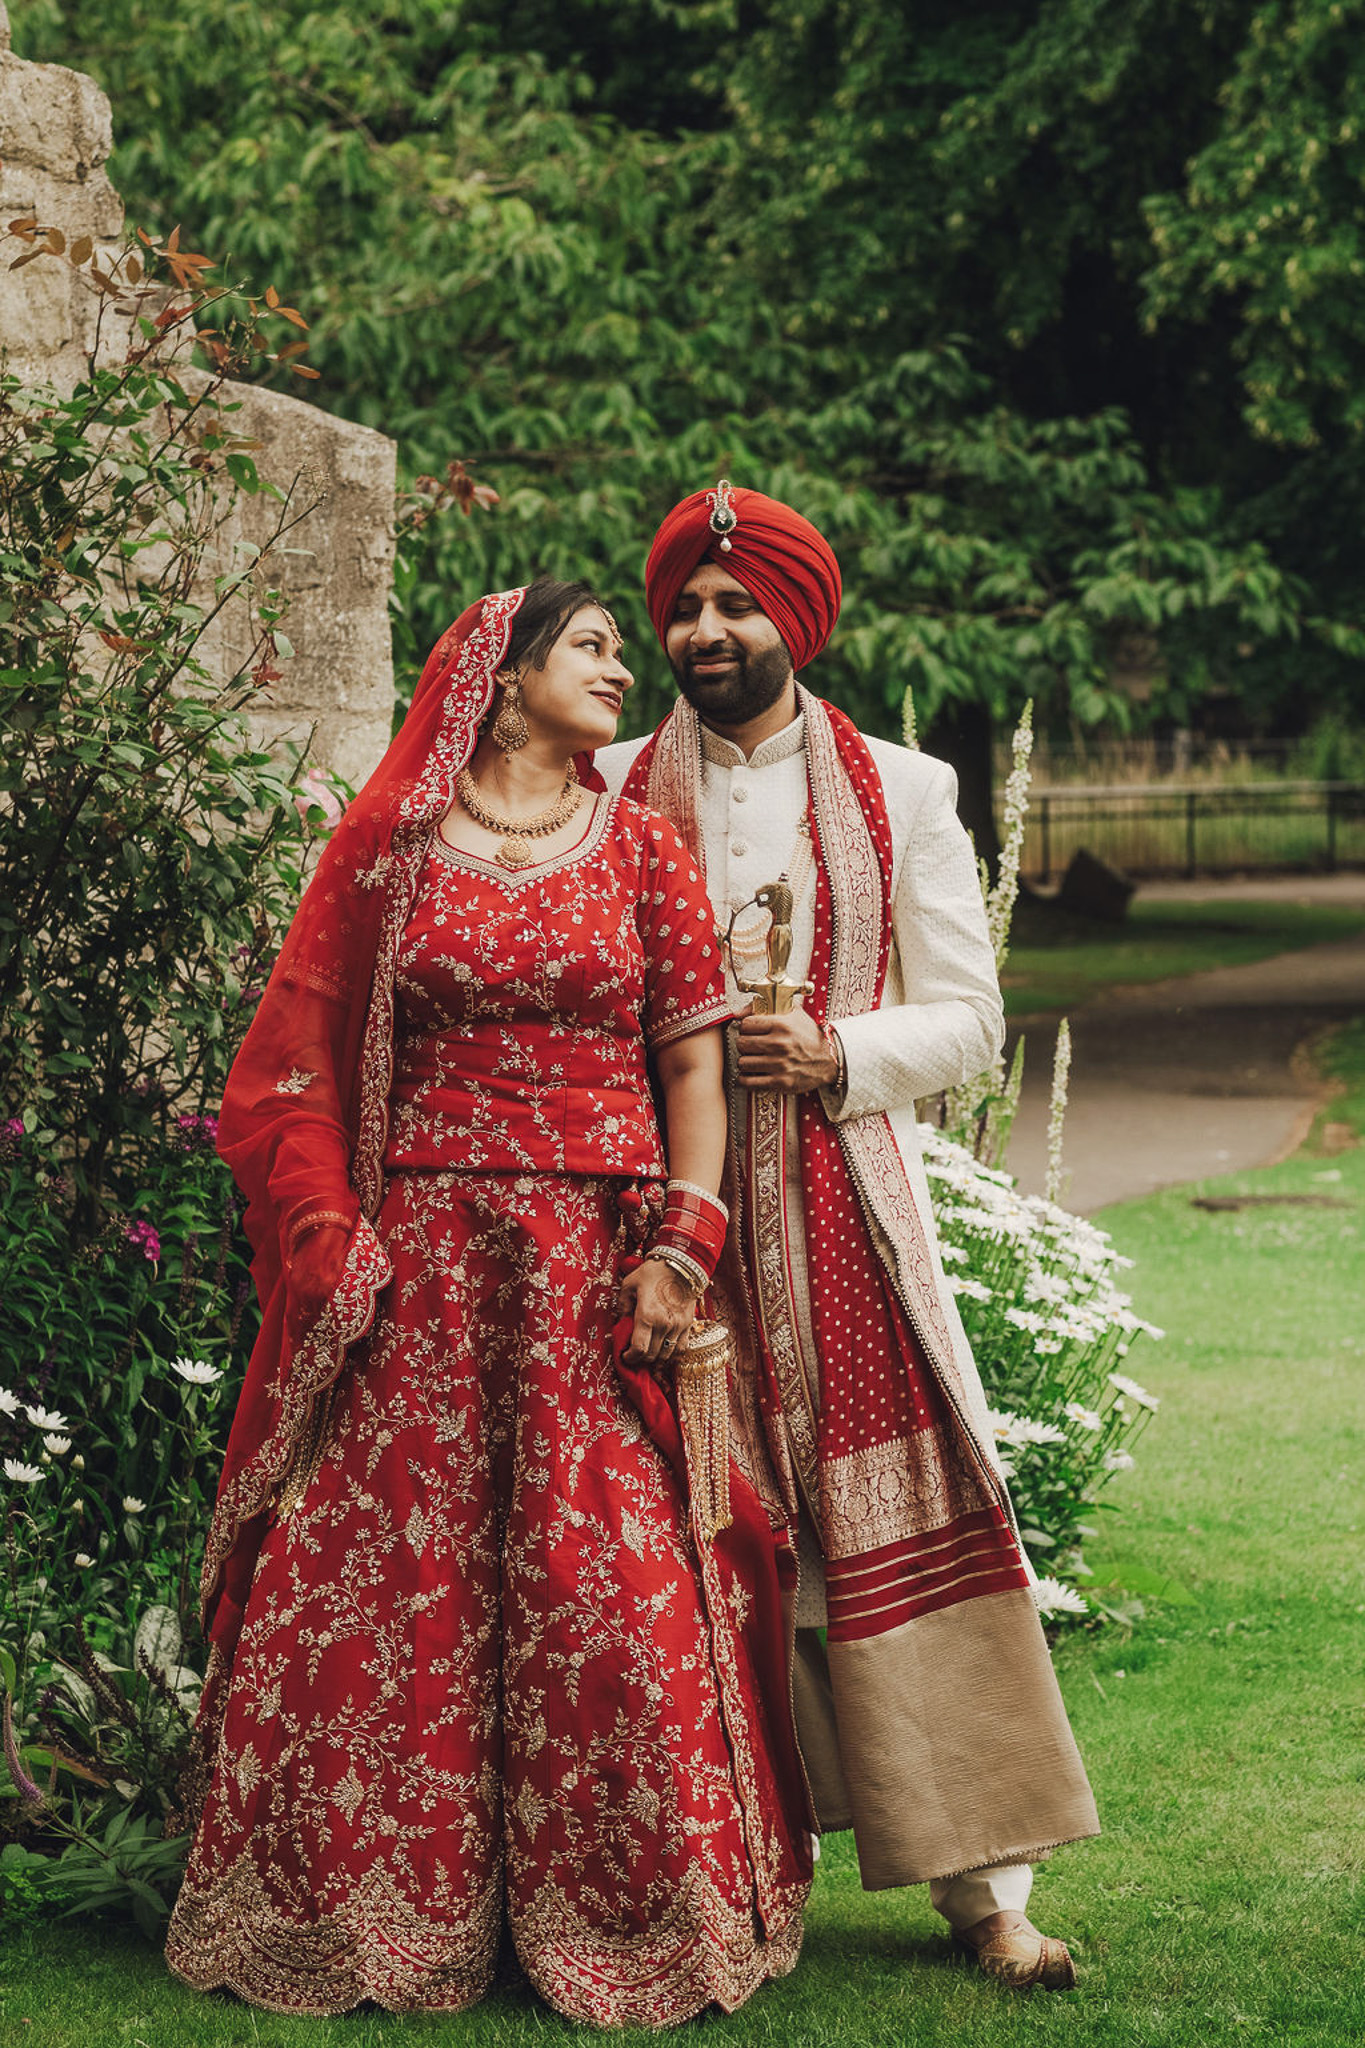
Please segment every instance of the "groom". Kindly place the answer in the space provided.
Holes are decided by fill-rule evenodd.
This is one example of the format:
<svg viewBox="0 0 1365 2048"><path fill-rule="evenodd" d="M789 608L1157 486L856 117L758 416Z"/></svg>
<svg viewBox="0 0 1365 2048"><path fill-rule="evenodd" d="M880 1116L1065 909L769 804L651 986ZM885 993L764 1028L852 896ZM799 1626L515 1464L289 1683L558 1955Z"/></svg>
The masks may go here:
<svg viewBox="0 0 1365 2048"><path fill-rule="evenodd" d="M733 959L749 988L765 975L767 917L753 907L756 892L780 879L792 894L788 980L813 986L785 1015L749 1010L732 1033L732 1235L717 1283L717 1306L737 1335L736 1452L795 1539L799 1561L793 1687L801 1745L822 1829L853 1828L866 1889L929 1881L933 1903L990 1974L1016 1986L1070 1987L1076 1976L1064 1943L1041 1936L1026 1917L1033 1863L1056 1844L1097 1832L1095 1809L1052 1673L972 1357L943 1274L916 1132L915 1101L980 1073L999 1049L1003 1017L972 850L954 810L955 780L948 766L861 732L796 680L822 652L837 619L842 583L830 545L794 508L724 482L675 506L656 535L646 569L647 605L681 692L677 705L650 739L606 748L595 762L608 784L670 816L703 864L719 929L734 921Z"/></svg>

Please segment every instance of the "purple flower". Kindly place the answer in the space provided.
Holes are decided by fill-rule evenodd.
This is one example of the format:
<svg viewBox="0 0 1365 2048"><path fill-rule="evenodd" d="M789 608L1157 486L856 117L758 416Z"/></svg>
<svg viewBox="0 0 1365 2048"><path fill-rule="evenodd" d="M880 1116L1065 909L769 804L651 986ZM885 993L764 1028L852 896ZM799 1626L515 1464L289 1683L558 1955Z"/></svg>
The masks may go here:
<svg viewBox="0 0 1365 2048"><path fill-rule="evenodd" d="M47 1802L43 1791L25 1770L13 1724L11 1696L6 1691L3 1707L3 1754L10 1776L24 1806L42 1808Z"/></svg>
<svg viewBox="0 0 1365 2048"><path fill-rule="evenodd" d="M161 1245L159 1235L153 1225L144 1219L139 1219L127 1224L125 1231L126 1242L154 1265L158 1262L161 1254Z"/></svg>
<svg viewBox="0 0 1365 2048"><path fill-rule="evenodd" d="M184 1151L191 1154L212 1151L217 1143L218 1119L213 1113L179 1115L176 1121L178 1143Z"/></svg>

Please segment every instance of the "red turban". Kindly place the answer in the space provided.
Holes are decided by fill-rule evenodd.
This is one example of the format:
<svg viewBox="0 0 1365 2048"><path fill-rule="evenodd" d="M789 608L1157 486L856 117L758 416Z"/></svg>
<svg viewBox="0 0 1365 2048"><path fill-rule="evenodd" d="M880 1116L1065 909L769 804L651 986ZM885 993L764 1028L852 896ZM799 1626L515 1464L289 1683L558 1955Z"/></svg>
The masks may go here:
<svg viewBox="0 0 1365 2048"><path fill-rule="evenodd" d="M715 491L696 492L670 511L655 536L645 570L647 607L662 644L680 592L701 561L713 561L734 576L776 626L791 653L795 669L803 669L826 645L838 616L841 597L841 575L832 548L812 524L792 508L757 491L720 484Z"/></svg>

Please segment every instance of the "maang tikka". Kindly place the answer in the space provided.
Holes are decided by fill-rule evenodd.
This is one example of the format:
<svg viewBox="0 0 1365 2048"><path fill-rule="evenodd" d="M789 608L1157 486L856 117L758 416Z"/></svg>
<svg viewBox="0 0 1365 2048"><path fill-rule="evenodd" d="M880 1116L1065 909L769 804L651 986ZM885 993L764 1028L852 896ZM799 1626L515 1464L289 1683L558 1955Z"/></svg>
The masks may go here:
<svg viewBox="0 0 1365 2048"><path fill-rule="evenodd" d="M526 744L530 736L528 727L520 706L520 671L510 670L501 684L501 702L489 734L496 745L509 757Z"/></svg>

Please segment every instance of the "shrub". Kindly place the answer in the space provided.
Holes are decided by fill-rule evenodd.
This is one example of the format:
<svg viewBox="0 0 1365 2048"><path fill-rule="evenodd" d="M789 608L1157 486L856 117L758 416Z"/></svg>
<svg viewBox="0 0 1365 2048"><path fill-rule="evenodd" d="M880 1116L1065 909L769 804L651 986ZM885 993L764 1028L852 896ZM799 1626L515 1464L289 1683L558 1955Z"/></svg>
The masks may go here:
<svg viewBox="0 0 1365 2048"><path fill-rule="evenodd" d="M79 1241L98 1237L111 1204L125 1207L148 1157L184 1116L213 1108L247 1013L242 1005L298 895L312 840L292 785L298 751L268 752L253 742L246 714L282 672L281 596L267 582L268 558L303 512L257 472L249 444L235 432L228 374L259 353L259 328L227 324L208 337L210 367L198 371L186 360L191 336L224 302L200 283L206 260L173 247L129 249L108 269L89 247L19 222L20 261L68 262L99 297L99 325L86 375L69 394L0 374L0 1073L0 1103L55 1153L71 1182L70 1219ZM223 525L239 493L272 495L277 514L266 546L239 543L233 561L212 575ZM226 677L211 672L204 637L230 613L244 656Z"/></svg>
<svg viewBox="0 0 1365 2048"><path fill-rule="evenodd" d="M99 300L94 346L84 378L67 394L0 371L0 1283L0 1433L6 1517L1 1662L8 1767L19 1798L0 1809L0 1891L20 1909L104 1910L119 1900L150 1928L164 1911L184 1850L163 1833L195 1691L193 1641L180 1653L237 1374L254 1328L236 1195L213 1149L217 1098L281 931L295 907L329 793L298 772L298 750L262 748L249 728L289 652L268 564L302 510L257 473L251 448L234 429L230 376L262 363L306 372L297 340L273 352L264 323L304 324L272 294L259 306L205 286L206 258L143 238L114 258L29 220L10 224L20 261L68 264ZM241 493L275 499L271 536L224 561L222 527ZM223 673L206 637L231 615L240 658Z"/></svg>
<svg viewBox="0 0 1365 2048"><path fill-rule="evenodd" d="M945 1267L992 1406L992 1421L1026 1546L1043 1577L1038 1604L1046 1615L1088 1614L1093 1608L1072 1582L1087 1575L1082 1543L1095 1532L1084 1517L1108 1504L1099 1498L1115 1474L1133 1466L1132 1445L1160 1403L1121 1368L1138 1333L1163 1334L1137 1316L1114 1276L1128 1264L1100 1228L1040 1197L1022 1197L1008 1173L984 1165L968 1150L927 1124L921 1131Z"/></svg>

